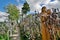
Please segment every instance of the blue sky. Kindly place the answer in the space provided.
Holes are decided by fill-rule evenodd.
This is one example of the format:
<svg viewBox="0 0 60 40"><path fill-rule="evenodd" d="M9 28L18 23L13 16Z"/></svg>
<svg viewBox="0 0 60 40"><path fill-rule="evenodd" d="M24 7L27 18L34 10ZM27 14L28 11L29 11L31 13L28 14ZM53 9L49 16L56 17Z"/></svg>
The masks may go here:
<svg viewBox="0 0 60 40"><path fill-rule="evenodd" d="M11 3L11 4L14 4L18 6L20 4L20 5L23 4L25 2L25 0L0 0L0 11L5 12L5 9L4 8L6 6ZM35 7L34 6L35 6L35 4L37 4L36 6L37 6L37 9L39 9L41 5L42 6L42 5L45 5L45 3L42 3L45 2L45 0L38 5L37 2L40 2L40 0L37 1L35 0L32 1L32 0L26 0L30 5L30 7L33 6L31 9L33 9L34 8L35 11ZM50 2L53 2L57 0L50 0ZM47 5L49 1L48 0L46 0L47 1ZM32 4L31 2L33 2ZM41 1L43 1L41 0ZM18 3L20 3L18 4ZM36 1L36 2L35 2ZM51 3L50 4L51 4Z"/></svg>
<svg viewBox="0 0 60 40"><path fill-rule="evenodd" d="M56 0L51 0L51 2L52 2Z"/></svg>
<svg viewBox="0 0 60 40"><path fill-rule="evenodd" d="M53 8L59 8L60 10L60 0L25 0L27 1L29 5L31 10L30 11L29 13L33 13L36 9L37 12L41 12L42 5L43 6L45 6L50 9ZM6 17L7 14L4 8L6 6L11 3L11 4L15 4L20 11L22 10L20 9L24 6L22 4L26 1L24 0L0 0L0 16L2 16L2 18L0 18L0 21L4 21L6 18L2 15L5 15Z"/></svg>
<svg viewBox="0 0 60 40"><path fill-rule="evenodd" d="M56 1L54 0L50 0L50 2ZM43 3L39 5L41 6L45 4L43 4Z"/></svg>
<svg viewBox="0 0 60 40"><path fill-rule="evenodd" d="M12 4L18 5L18 4L17 0L0 0L0 11L4 11L3 12L5 11L4 7L11 3ZM18 2L21 4L22 4L25 2L21 0Z"/></svg>

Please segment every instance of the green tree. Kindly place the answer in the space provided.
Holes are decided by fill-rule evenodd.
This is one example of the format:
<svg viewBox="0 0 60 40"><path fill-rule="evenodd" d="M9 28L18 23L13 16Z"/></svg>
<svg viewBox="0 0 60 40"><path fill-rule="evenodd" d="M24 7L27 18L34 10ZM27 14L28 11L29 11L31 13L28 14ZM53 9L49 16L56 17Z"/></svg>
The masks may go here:
<svg viewBox="0 0 60 40"><path fill-rule="evenodd" d="M11 4L9 4L6 8L8 14L9 12L9 18L11 21L16 20L18 20L19 16L19 11L15 5Z"/></svg>
<svg viewBox="0 0 60 40"><path fill-rule="evenodd" d="M19 13L20 13L17 7L15 6L17 5L9 4L10 5L6 6L6 12L10 15L8 16L10 23L11 24L9 30L10 28L10 35L12 35L15 27L16 25L17 24L19 23L17 23L18 21L19 17ZM17 26L18 26L18 25L17 25Z"/></svg>
<svg viewBox="0 0 60 40"><path fill-rule="evenodd" d="M22 10L22 22L23 20L23 15L25 14L26 15L29 10L30 12L30 8L28 3L26 1L23 5Z"/></svg>
<svg viewBox="0 0 60 40"><path fill-rule="evenodd" d="M27 12L29 12L30 10L29 4L26 2L23 4L23 7L22 7L22 21L23 21L23 15L25 15L26 16ZM21 40L28 40L28 38L26 37L26 35L23 34L24 33L24 29L22 29L23 31L21 31L22 34L21 34ZM24 28L24 24L22 28ZM23 33L22 32L23 32ZM22 36L23 35L23 36Z"/></svg>
<svg viewBox="0 0 60 40"><path fill-rule="evenodd" d="M22 12L23 14L27 14L28 11L30 11L30 8L28 3L26 2L25 2L22 8Z"/></svg>

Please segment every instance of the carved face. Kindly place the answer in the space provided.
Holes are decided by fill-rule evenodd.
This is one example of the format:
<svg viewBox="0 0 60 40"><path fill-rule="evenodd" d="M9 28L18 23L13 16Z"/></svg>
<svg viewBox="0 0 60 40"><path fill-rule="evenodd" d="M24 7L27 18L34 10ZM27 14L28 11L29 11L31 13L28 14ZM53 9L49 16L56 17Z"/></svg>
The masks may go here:
<svg viewBox="0 0 60 40"><path fill-rule="evenodd" d="M42 7L42 12L45 12L46 11L46 7Z"/></svg>
<svg viewBox="0 0 60 40"><path fill-rule="evenodd" d="M43 11L46 11L46 8L43 8Z"/></svg>
<svg viewBox="0 0 60 40"><path fill-rule="evenodd" d="M47 14L51 14L51 10L49 8L47 11Z"/></svg>

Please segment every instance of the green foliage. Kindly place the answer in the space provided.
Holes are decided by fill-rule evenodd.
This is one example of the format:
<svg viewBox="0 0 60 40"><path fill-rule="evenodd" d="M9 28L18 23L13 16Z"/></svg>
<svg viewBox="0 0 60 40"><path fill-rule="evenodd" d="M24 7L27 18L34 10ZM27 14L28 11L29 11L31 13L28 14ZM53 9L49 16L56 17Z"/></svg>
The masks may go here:
<svg viewBox="0 0 60 40"><path fill-rule="evenodd" d="M26 2L25 2L22 8L22 13L26 14L29 10L30 12L30 8L28 3Z"/></svg>
<svg viewBox="0 0 60 40"><path fill-rule="evenodd" d="M21 40L29 40L27 36L29 36L29 34L28 34L24 31L24 26L23 25L20 26L20 38L21 38ZM27 35L27 36L26 35Z"/></svg>
<svg viewBox="0 0 60 40"><path fill-rule="evenodd" d="M9 4L6 8L8 14L9 12L9 19L13 20L17 20L19 17L19 11L15 5L11 4Z"/></svg>
<svg viewBox="0 0 60 40"><path fill-rule="evenodd" d="M8 35L6 34L1 34L0 36L0 40L8 40Z"/></svg>
<svg viewBox="0 0 60 40"><path fill-rule="evenodd" d="M35 34L35 38L36 36L35 40L42 40L42 35L40 33L40 37L38 34Z"/></svg>
<svg viewBox="0 0 60 40"><path fill-rule="evenodd" d="M0 22L0 29L1 27L0 31L1 29L0 34L0 40L8 40L9 35L7 35L8 29L8 28L5 23L6 22Z"/></svg>

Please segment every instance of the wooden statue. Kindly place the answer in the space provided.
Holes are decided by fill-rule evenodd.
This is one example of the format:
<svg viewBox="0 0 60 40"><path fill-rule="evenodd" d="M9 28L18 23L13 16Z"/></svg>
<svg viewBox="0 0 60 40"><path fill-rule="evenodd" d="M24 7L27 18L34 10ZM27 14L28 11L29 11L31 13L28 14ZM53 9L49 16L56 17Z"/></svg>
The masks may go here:
<svg viewBox="0 0 60 40"><path fill-rule="evenodd" d="M49 36L48 34L49 40L53 40L54 39L53 36L53 29L52 31L53 25L52 27L53 22L52 24L53 21L51 17L51 10L49 8L47 11L47 26L48 32Z"/></svg>
<svg viewBox="0 0 60 40"><path fill-rule="evenodd" d="M50 38L49 33L47 27L46 20L47 22L47 16L46 7L42 7L41 16L40 15L41 23L41 28L42 40L49 40Z"/></svg>

